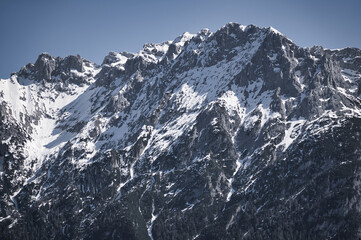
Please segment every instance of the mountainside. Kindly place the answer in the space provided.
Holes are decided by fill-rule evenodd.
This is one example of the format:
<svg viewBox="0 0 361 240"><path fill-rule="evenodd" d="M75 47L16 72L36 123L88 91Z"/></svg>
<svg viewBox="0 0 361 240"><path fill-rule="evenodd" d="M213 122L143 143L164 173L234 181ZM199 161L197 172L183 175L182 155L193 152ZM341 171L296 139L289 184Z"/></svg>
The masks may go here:
<svg viewBox="0 0 361 240"><path fill-rule="evenodd" d="M361 235L361 51L355 48L331 50L320 47L301 48L275 29L229 23L214 33L205 28L196 34L185 33L174 40L158 44L146 44L139 53L109 53L100 66L78 56L55 58L46 53L41 54L35 63L27 65L8 79L0 79L0 239L359 239Z"/></svg>

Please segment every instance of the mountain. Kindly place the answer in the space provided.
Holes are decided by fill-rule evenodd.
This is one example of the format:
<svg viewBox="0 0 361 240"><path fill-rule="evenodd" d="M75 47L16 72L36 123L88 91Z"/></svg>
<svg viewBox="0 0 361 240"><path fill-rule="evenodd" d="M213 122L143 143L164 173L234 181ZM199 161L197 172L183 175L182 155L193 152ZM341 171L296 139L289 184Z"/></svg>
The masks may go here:
<svg viewBox="0 0 361 240"><path fill-rule="evenodd" d="M331 50L317 46L310 48L300 47L275 29L229 23L214 33L205 28L196 34L185 33L174 40L156 44L145 44L140 53L110 52L100 66L79 56L53 57L47 53L41 54L35 63L27 65L8 79L0 79L0 239L359 239L361 235L361 50L354 48Z"/></svg>

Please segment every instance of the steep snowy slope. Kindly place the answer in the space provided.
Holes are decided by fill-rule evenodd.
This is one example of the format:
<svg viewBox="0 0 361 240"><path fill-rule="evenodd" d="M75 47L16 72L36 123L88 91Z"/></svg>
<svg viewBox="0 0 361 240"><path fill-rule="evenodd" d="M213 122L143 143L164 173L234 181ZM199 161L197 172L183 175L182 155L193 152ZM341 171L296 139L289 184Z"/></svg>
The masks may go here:
<svg viewBox="0 0 361 240"><path fill-rule="evenodd" d="M28 64L8 79L0 79L0 168L1 172L0 193L0 235L5 239L269 239L360 238L360 184L361 78L361 50L351 48L328 50L321 47L301 48L275 29L229 23L214 33L205 28L196 34L185 33L174 40L158 44L146 44L139 53L108 53L100 67L78 56L54 58L48 54L41 54L35 64Z"/></svg>

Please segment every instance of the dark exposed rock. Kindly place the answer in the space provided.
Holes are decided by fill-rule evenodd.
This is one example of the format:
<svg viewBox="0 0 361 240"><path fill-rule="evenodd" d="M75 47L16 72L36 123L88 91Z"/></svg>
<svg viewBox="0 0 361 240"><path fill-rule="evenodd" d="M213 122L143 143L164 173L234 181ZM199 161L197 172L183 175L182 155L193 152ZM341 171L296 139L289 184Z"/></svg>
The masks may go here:
<svg viewBox="0 0 361 240"><path fill-rule="evenodd" d="M82 72L84 71L83 64L83 60L79 55L75 56L70 55L64 59L62 64L61 67L63 67L65 71L71 71L69 70L74 69L78 71L78 72Z"/></svg>
<svg viewBox="0 0 361 240"><path fill-rule="evenodd" d="M51 80L52 74L52 73L55 69L56 65L56 61L55 60L51 55L47 53L40 54L35 64L35 69L37 73L36 75L36 79L41 80Z"/></svg>

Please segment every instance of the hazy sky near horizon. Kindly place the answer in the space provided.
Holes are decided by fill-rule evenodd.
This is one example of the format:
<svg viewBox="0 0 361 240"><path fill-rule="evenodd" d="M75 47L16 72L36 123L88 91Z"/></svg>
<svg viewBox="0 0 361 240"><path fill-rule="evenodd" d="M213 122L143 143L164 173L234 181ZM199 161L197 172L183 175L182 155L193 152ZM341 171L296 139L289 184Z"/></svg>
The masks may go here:
<svg viewBox="0 0 361 240"><path fill-rule="evenodd" d="M266 27L272 26L287 36L300 46L305 47L310 47L314 45L321 45L327 48L361 47L361 0L328 1L314 0L293 1L279 0L224 0L220 1L208 0L185 0L179 1L167 0L147 1L135 0L131 1L99 0L64 0L60 1L50 0L0 0L0 78L8 78L12 72L18 71L22 66L30 62L35 62L40 52L48 52L54 56L64 56L78 54L87 59L100 64L107 53L111 51L125 51L136 52L140 50L144 43L161 42L174 39L185 31L195 33L204 28L215 31L229 22L237 22L244 25L253 24Z"/></svg>

